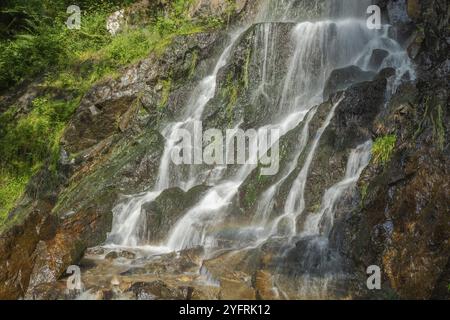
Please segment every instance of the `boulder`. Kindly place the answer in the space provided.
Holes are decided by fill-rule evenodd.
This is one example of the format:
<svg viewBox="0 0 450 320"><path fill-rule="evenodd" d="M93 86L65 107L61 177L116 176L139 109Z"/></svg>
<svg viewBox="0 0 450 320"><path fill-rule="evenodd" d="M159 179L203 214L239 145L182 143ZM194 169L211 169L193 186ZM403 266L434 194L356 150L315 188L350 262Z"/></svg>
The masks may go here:
<svg viewBox="0 0 450 320"><path fill-rule="evenodd" d="M332 94L345 89L356 83L371 80L375 75L375 73L363 70L356 66L349 66L344 68L333 70L330 75L327 81L326 80L323 96L326 101Z"/></svg>
<svg viewBox="0 0 450 320"><path fill-rule="evenodd" d="M188 287L175 287L168 284L163 281L159 280L148 282L137 282L131 285L130 289L127 291L133 292L138 300L155 300L159 299L166 300L187 300L188 297L192 295L193 289Z"/></svg>

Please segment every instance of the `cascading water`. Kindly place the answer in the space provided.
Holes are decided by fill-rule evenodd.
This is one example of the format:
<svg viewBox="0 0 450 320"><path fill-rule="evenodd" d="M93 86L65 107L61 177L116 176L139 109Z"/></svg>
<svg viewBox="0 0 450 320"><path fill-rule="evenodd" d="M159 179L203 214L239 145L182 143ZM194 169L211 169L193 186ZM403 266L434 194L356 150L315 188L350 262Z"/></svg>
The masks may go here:
<svg viewBox="0 0 450 320"><path fill-rule="evenodd" d="M217 75L220 69L225 65L233 45L241 32L237 32L232 35L230 43L225 49L218 61L214 69L212 74L203 79L195 89L186 108L185 119L179 122L168 124L162 133L167 140L162 158L160 164L157 182L153 191L133 197L124 203L120 204L113 209L113 227L108 242L122 246L134 247L142 244L140 237L140 225L145 224L141 210L143 204L153 201L166 189L174 185L195 185L195 181L188 182L174 181L172 184L170 180L171 168L170 156L176 144L178 136L174 135L177 129L192 127L196 120L200 120L204 108L208 101L213 98L215 92Z"/></svg>
<svg viewBox="0 0 450 320"><path fill-rule="evenodd" d="M306 298L322 299L328 296L332 287L334 292L338 288L344 288L349 280L349 276L344 270L339 253L329 246L329 237L334 221L334 216L337 208L341 200L352 193L355 186L363 170L370 163L372 142L369 141L352 150L348 159L345 174L343 179L325 191L320 208L317 212L313 212L309 214L301 230L298 230L297 242L296 246L301 246L302 250L295 254L296 266L296 284L299 296ZM292 254L288 251L284 251L285 258Z"/></svg>
<svg viewBox="0 0 450 320"><path fill-rule="evenodd" d="M325 192L320 209L317 213L309 215L301 234L303 236L312 236L321 234L327 236L330 232L333 225L335 208L339 201L345 194L346 192L351 191L357 182L364 168L369 164L371 153L372 142L368 141L351 151L347 165L346 171L343 180L334 185Z"/></svg>
<svg viewBox="0 0 450 320"><path fill-rule="evenodd" d="M288 220L289 224L289 229L288 233L291 238L297 234L297 217L303 212L305 205L304 195L306 182L310 166L323 133L329 125L334 115L334 113L341 100L335 103L322 126L318 131L313 141L305 162L302 169L293 184L285 204L284 213L275 220L273 226L272 234L277 234L276 228L279 222L283 220Z"/></svg>
<svg viewBox="0 0 450 320"><path fill-rule="evenodd" d="M280 128L282 138L299 126L302 126L293 157L280 171L273 183L258 198L255 214L246 225L236 227L228 249L236 250L260 246L274 237L284 239L288 248L292 243L292 239L308 239L301 268L309 269L321 254L325 255L328 249L327 240L333 225L335 210L343 196L350 192L370 159L371 142L367 142L351 151L343 180L324 192L321 207L317 212L305 213L305 187L322 135L328 127L343 97L334 102L317 132L311 132L310 124L317 112L317 105L323 102L323 93L326 81L333 70L354 64L364 70L370 70L369 61L374 48L388 51L388 56L376 71L386 67L394 67L397 71L393 91L407 72L412 79L415 73L407 56L398 43L388 37L388 26L383 26L381 30L369 30L366 25L366 9L372 2L355 0L313 1L305 5L321 19L314 21L304 21L294 4L295 0L265 1L257 19L254 47L259 53L250 65L260 69L258 82L252 95L254 101L261 97L274 106L270 121L258 129ZM205 107L215 97L218 75L223 67L227 65L235 47L247 29L242 29L231 35L229 43L219 58L212 73L201 81L194 90L178 122L168 124L162 131L166 144L161 160L156 184L149 192L128 197L113 209L113 226L106 245L133 248L148 246L152 250L172 252L202 245L211 255L218 246L218 230L223 226L233 209L231 205L246 179L257 169L257 165L247 164L226 175L227 169L220 166L214 168L216 174L208 175L209 170L193 165L187 174L171 163L170 156L178 142L175 130L182 128L192 130L197 120L202 120ZM142 212L142 206L155 200L167 188L178 187L186 191L193 187L205 183L205 178L211 187L196 204L186 210L185 214L174 224L166 238L160 243L149 244L144 234L145 216ZM275 74L281 67L277 60L276 23L296 22L291 31L292 53L279 86L275 85ZM274 205L282 187L290 182L289 191L282 212L275 212ZM330 279L328 265L319 286L325 289ZM314 291L315 282L303 282L302 292L306 297L308 288ZM302 228L298 228L298 220L302 215L306 215ZM308 270L303 270L303 280L309 277ZM259 156L251 154L253 160Z"/></svg>

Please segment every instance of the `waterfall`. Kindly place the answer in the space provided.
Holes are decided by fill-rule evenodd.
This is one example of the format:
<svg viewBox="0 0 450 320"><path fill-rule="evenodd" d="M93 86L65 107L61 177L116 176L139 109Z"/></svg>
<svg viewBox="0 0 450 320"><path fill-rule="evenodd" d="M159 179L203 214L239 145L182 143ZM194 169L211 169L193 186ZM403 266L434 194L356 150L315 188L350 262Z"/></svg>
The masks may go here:
<svg viewBox="0 0 450 320"><path fill-rule="evenodd" d="M228 249L254 248L260 246L274 238L283 239L289 249L298 238L306 244L302 264L303 294L307 295L307 290L323 290L335 278L329 271L337 269L338 261L326 262L318 285L316 275L312 276L308 271L329 252L328 238L334 224L336 211L342 199L352 192L357 181L370 159L371 141L365 143L350 151L346 171L342 180L323 192L322 202L317 212L305 212L306 185L324 132L328 129L337 109L344 98L335 99L314 133L311 125L318 113L318 107L323 101L323 93L326 81L333 70L354 65L366 71L370 69L369 62L374 49L386 50L388 55L376 72L386 67L395 67L397 74L391 87L394 91L406 73L414 79L414 70L405 52L397 42L389 37L388 26L383 26L381 30L369 30L366 25L366 12L371 0L296 1L292 0L266 0L263 5L254 23L231 34L229 42L219 57L211 74L202 79L194 89L182 112L175 122L167 124L161 133L166 140L155 185L148 192L127 196L113 210L113 226L106 245L132 248L143 247L158 251L171 252L201 246L213 252L218 248L220 229L226 224L240 189L258 166L249 163L232 170L217 165L212 175L207 173L212 171L201 166L190 166L187 171L171 163L171 155L178 143L177 129L193 130L196 122L203 119L205 108L218 93L217 82L220 71L230 63L230 58L241 38L251 27L256 28L253 49L258 54L253 57L252 67L259 68L258 78L251 94L254 104L260 98L273 106L270 121L257 128L259 134L265 130L272 128L280 128L280 140L295 129L300 128L292 156L269 186L257 197L255 213L245 225L235 226ZM154 201L167 189L177 187L187 191L194 187L205 183L205 176L210 189L175 222L165 238L158 243L147 243L145 235L147 222L141 207L145 204ZM277 25L292 23L289 41L293 50L284 67L278 60ZM287 184L289 188L282 212L276 212L274 205L282 190ZM302 15L302 8L317 15L307 22ZM283 74L282 80L277 83L275 72ZM258 154L250 154L252 160L257 160ZM298 223L301 217L305 221L301 228ZM241 120L234 129L240 128Z"/></svg>
<svg viewBox="0 0 450 320"><path fill-rule="evenodd" d="M342 99L335 103L323 124L316 134L308 154L304 165L298 176L295 180L290 191L285 205L284 212L280 217L276 219L273 228L272 233L277 233L276 228L281 221L286 220L289 222L289 236L295 236L297 233L297 227L296 227L298 216L303 212L305 205L304 192L310 166L318 146L320 139L322 135L329 125L336 109L342 100Z"/></svg>
<svg viewBox="0 0 450 320"><path fill-rule="evenodd" d="M343 179L325 191L320 208L318 212L310 214L307 218L302 230L298 232L298 240L303 250L299 254L297 258L298 264L296 272L298 273L297 279L298 291L299 296L315 299L323 299L328 297L330 291L339 288L343 288L349 281L349 276L344 270L341 257L329 244L329 235L334 222L336 210L344 198L350 196L362 172L369 163L371 156L372 141L368 141L352 150L348 159L345 174ZM289 250L284 253L289 256Z"/></svg>
<svg viewBox="0 0 450 320"><path fill-rule="evenodd" d="M371 155L372 141L368 141L351 151L348 161L344 178L326 191L323 197L321 207L317 213L309 215L301 234L302 236L327 235L329 234L334 223L334 215L336 207L346 192L351 191L357 182L363 170L369 163Z"/></svg>
<svg viewBox="0 0 450 320"><path fill-rule="evenodd" d="M230 54L232 47L243 30L239 30L232 35L229 45L225 49L218 60L211 75L204 78L194 90L186 107L185 120L175 123L168 124L161 134L166 138L166 143L160 164L156 186L152 191L129 198L126 202L120 204L113 208L113 227L107 242L123 246L135 247L141 244L141 231L140 227L145 223L144 216L141 211L143 204L153 201L166 189L170 188L171 186L182 185L183 181L176 181L172 184L170 180L171 170L171 162L170 157L178 139L175 134L177 129L184 128L190 128L194 125L195 121L200 119L205 106L214 96L216 88L216 81L219 70L225 65ZM196 181L192 181L184 184L194 186Z"/></svg>

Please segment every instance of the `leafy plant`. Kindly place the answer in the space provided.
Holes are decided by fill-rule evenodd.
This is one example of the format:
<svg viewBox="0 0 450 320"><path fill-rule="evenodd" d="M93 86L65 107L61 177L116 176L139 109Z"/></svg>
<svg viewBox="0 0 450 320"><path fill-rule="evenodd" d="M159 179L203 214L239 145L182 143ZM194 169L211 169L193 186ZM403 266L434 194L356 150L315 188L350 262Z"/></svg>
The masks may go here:
<svg viewBox="0 0 450 320"><path fill-rule="evenodd" d="M379 164L385 165L390 159L395 147L397 140L397 139L396 135L386 135L388 136L381 137L377 139L373 145L372 149L373 159L374 163Z"/></svg>

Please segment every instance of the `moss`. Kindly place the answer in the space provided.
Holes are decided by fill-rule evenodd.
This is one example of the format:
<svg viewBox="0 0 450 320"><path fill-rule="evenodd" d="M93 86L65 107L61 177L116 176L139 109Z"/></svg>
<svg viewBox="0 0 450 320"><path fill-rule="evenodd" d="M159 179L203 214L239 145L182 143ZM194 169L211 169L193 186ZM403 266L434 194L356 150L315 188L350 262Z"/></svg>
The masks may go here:
<svg viewBox="0 0 450 320"><path fill-rule="evenodd" d="M233 73L229 73L227 76L225 85L223 86L221 94L223 100L226 106L225 107L226 113L228 118L231 120L233 115L233 111L236 105L239 95L239 90L233 78L234 77Z"/></svg>
<svg viewBox="0 0 450 320"><path fill-rule="evenodd" d="M444 149L445 139L445 129L443 119L443 110L441 105L438 105L436 109L435 118L434 123L433 121L434 127L433 125L434 133L434 138L436 143L441 151L445 150Z"/></svg>
<svg viewBox="0 0 450 320"><path fill-rule="evenodd" d="M250 46L247 50L246 58L244 66L243 80L244 86L247 90L249 83L249 69L251 56L252 52Z"/></svg>
<svg viewBox="0 0 450 320"><path fill-rule="evenodd" d="M258 198L258 188L255 186L257 185L251 184L247 189L245 193L244 202L244 208L247 209L251 208L256 202Z"/></svg>
<svg viewBox="0 0 450 320"><path fill-rule="evenodd" d="M189 76L187 76L191 79L194 76L196 67L197 67L199 56L198 58L198 53L195 49L192 53L191 63L189 72Z"/></svg>
<svg viewBox="0 0 450 320"><path fill-rule="evenodd" d="M28 182L30 178L30 174L26 174L21 176L13 175L8 172L1 172L0 175L0 225L2 225L6 218L8 213L15 205L17 201L23 193Z"/></svg>
<svg viewBox="0 0 450 320"><path fill-rule="evenodd" d="M244 188L245 191L243 201L243 205L245 209L249 209L255 205L262 191L266 189L270 186L273 181L271 176L261 175L261 166L259 166L257 172L254 177Z"/></svg>
<svg viewBox="0 0 450 320"><path fill-rule="evenodd" d="M397 140L396 135L386 135L386 136L378 138L374 143L372 148L373 162L377 164L385 165L390 159L394 150Z"/></svg>
<svg viewBox="0 0 450 320"><path fill-rule="evenodd" d="M227 112L230 117L232 116L232 112L237 102L238 96L238 90L235 85L230 87L229 98L229 102L227 108Z"/></svg>
<svg viewBox="0 0 450 320"><path fill-rule="evenodd" d="M428 98L425 98L424 104L425 108L424 115L421 121L420 122L418 127L414 135L414 139L416 139L421 135L423 131L425 126L424 125L428 115L429 111L430 104L428 102Z"/></svg>
<svg viewBox="0 0 450 320"><path fill-rule="evenodd" d="M316 203L310 206L310 212L315 213L317 213L321 208L321 203L319 202Z"/></svg>
<svg viewBox="0 0 450 320"><path fill-rule="evenodd" d="M414 139L417 139L431 123L433 134L433 138L434 142L442 152L444 148L445 142L445 127L443 117L444 119L444 111L441 104L436 102L436 99L433 97L425 97L423 104L425 108L423 116L416 131L414 135Z"/></svg>
<svg viewBox="0 0 450 320"><path fill-rule="evenodd" d="M363 207L368 194L368 185L369 184L365 183L361 186L360 194L361 192L361 207Z"/></svg>
<svg viewBox="0 0 450 320"><path fill-rule="evenodd" d="M237 6L236 4L236 0L226 0L226 4L227 6L225 12L226 12L227 20L227 27L230 23L230 21L233 14L236 10Z"/></svg>
<svg viewBox="0 0 450 320"><path fill-rule="evenodd" d="M165 79L159 81L159 85L163 86L162 87L161 92L161 96L158 106L159 110L160 109L164 108L167 104L169 99L172 86L172 80L170 76L169 78Z"/></svg>

